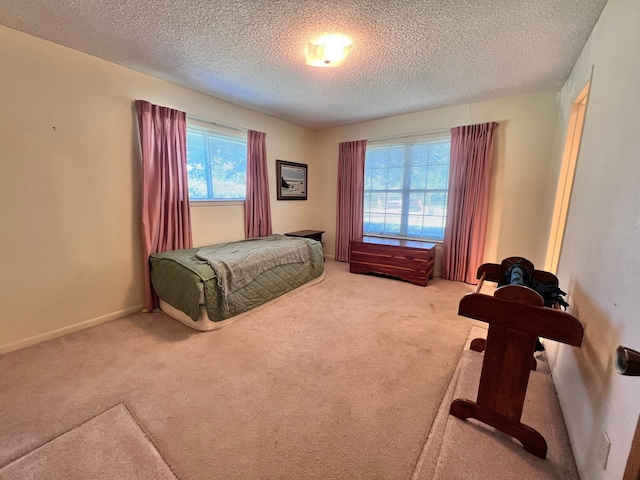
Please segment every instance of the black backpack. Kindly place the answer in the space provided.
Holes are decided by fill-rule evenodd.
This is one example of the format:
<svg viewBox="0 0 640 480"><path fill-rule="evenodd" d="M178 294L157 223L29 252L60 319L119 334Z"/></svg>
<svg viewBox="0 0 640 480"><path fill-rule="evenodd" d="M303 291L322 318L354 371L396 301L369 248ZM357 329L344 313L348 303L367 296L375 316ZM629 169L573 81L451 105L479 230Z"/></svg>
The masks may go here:
<svg viewBox="0 0 640 480"><path fill-rule="evenodd" d="M509 267L503 278L498 284L498 287L511 284L527 286L540 294L544 301L544 306L552 308L559 305L566 309L569 305L564 299L566 293L553 283L543 283L536 280L528 269L517 262ZM543 351L544 347L538 339L536 345L536 351Z"/></svg>
<svg viewBox="0 0 640 480"><path fill-rule="evenodd" d="M543 283L536 280L528 269L518 262L512 264L506 272L501 282L497 286L512 284L527 286L537 292L543 297L545 307L553 307L558 304L566 309L569 305L564 299L566 293L553 283Z"/></svg>

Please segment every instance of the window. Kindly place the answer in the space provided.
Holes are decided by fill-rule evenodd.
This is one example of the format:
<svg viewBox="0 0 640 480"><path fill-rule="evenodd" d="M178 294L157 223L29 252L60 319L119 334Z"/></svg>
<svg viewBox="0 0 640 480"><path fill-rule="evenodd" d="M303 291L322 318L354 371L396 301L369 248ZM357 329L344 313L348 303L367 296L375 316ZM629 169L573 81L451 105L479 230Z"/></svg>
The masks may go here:
<svg viewBox="0 0 640 480"><path fill-rule="evenodd" d="M449 169L450 136L381 144L368 144L365 163L364 211L364 233L371 235L384 235L419 239L444 240Z"/></svg>
<svg viewBox="0 0 640 480"><path fill-rule="evenodd" d="M207 201L244 200L246 195L246 155L247 149L246 136L224 132L190 124L187 128L187 169L190 200Z"/></svg>

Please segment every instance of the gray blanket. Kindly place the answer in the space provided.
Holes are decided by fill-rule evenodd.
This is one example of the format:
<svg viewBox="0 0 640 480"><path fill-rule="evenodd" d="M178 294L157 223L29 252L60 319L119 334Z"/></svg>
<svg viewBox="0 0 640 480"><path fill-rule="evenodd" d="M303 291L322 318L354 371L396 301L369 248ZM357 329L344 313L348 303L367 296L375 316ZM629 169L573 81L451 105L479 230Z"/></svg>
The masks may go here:
<svg viewBox="0 0 640 480"><path fill-rule="evenodd" d="M221 296L225 304L228 293L236 289L241 288L257 278L262 273L276 266L294 263L303 263L311 258L310 245L313 241L305 238L289 237L282 235L274 235L260 238L209 246L201 248L196 252L196 257L207 262L214 271L217 278Z"/></svg>

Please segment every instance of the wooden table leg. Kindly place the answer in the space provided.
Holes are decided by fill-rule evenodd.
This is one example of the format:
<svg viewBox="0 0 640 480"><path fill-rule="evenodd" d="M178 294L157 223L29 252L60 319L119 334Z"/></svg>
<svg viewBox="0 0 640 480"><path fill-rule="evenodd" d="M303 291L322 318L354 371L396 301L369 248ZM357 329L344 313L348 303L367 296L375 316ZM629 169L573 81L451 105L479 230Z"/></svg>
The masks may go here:
<svg viewBox="0 0 640 480"><path fill-rule="evenodd" d="M486 341L476 338L474 347L484 349L484 356L477 398L477 402L458 398L451 404L450 413L460 419L474 418L491 426L519 440L526 450L541 458L546 458L547 444L543 437L534 429L520 422L530 373L532 357L535 349L536 336L517 332L495 325L490 325Z"/></svg>
<svg viewBox="0 0 640 480"><path fill-rule="evenodd" d="M474 338L470 343L470 350L482 353L486 347L486 339L482 338ZM531 361L531 370L536 372L537 368L537 362L534 356L532 356Z"/></svg>
<svg viewBox="0 0 640 480"><path fill-rule="evenodd" d="M450 409L450 414L464 420L468 418L474 418L503 432L515 438L521 442L525 450L535 455L540 458L545 459L547 451L547 443L540 433L526 425L499 414L491 410L482 407L476 403L469 400L457 399L452 402Z"/></svg>

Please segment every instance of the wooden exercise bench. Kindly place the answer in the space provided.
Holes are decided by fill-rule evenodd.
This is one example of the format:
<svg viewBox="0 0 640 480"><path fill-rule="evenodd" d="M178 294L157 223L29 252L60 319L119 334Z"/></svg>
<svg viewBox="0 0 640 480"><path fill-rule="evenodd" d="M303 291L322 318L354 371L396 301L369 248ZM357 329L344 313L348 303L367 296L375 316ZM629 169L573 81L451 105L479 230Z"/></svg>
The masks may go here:
<svg viewBox="0 0 640 480"><path fill-rule="evenodd" d="M541 458L546 458L547 448L546 441L540 433L520 421L522 412L537 339L541 337L579 347L583 337L583 327L575 317L557 308L545 307L543 298L538 292L526 286L510 284L497 288L493 296L479 293L484 281L500 282L511 265L517 262L529 271L538 282L559 284L557 277L551 273L534 269L533 263L523 258L510 256L500 264L484 264L479 267L476 278L481 279L476 291L463 297L459 304L459 315L489 323L487 339L475 339L472 343L472 350L485 351L476 403L466 399L455 399L450 406L450 414L462 419L473 418L493 427L519 440L527 451Z"/></svg>

